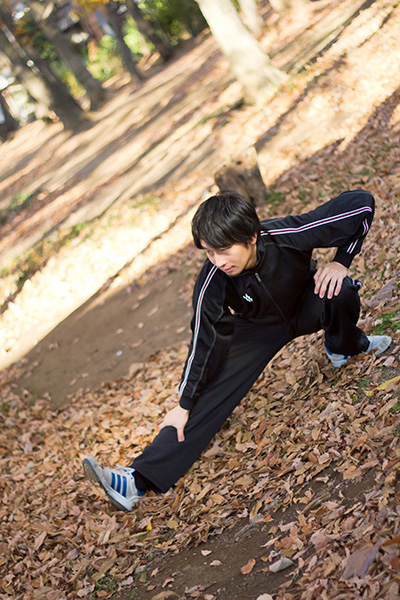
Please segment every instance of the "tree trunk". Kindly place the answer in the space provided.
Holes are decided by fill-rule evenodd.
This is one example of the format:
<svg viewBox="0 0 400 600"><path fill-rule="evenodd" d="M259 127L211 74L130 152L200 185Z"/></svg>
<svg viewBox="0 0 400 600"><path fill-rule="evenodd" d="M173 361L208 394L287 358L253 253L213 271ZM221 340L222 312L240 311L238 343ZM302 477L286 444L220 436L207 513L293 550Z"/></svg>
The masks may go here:
<svg viewBox="0 0 400 600"><path fill-rule="evenodd" d="M6 139L9 133L18 129L18 124L12 115L9 109L7 102L3 96L2 91L0 91L0 111L1 109L0 118L0 138Z"/></svg>
<svg viewBox="0 0 400 600"><path fill-rule="evenodd" d="M74 8L78 11L80 23L84 31L86 31L92 39L97 46L101 41L104 34L103 30L102 30L97 17L96 11L88 11L84 9L78 4L74 4Z"/></svg>
<svg viewBox="0 0 400 600"><path fill-rule="evenodd" d="M115 33L120 50L121 56L125 67L131 75L132 75L139 81L143 81L144 77L138 69L134 60L130 49L125 42L119 19L116 13L115 4L112 2L108 2L106 7L111 27Z"/></svg>
<svg viewBox="0 0 400 600"><path fill-rule="evenodd" d="M26 91L37 104L37 118L49 117L52 113L57 115L67 129L75 130L86 123L80 106L72 97L62 82L45 66L39 62L37 57L21 46L7 27L0 28L0 48L9 60L13 76L20 82ZM0 18L3 22L7 22L7 16L0 5Z"/></svg>
<svg viewBox="0 0 400 600"><path fill-rule="evenodd" d="M271 6L274 11L280 13L278 14L283 14L288 12L292 10L298 10L305 6L309 3L309 0L268 0Z"/></svg>
<svg viewBox="0 0 400 600"><path fill-rule="evenodd" d="M41 30L47 39L53 44L58 55L68 67L85 90L90 101L90 107L95 108L104 98L104 91L99 81L94 78L85 66L81 57L77 51L73 48L63 33L59 29L55 17L54 4L47 2L41 2L37 0L30 0L29 5L32 15Z"/></svg>
<svg viewBox="0 0 400 600"><path fill-rule="evenodd" d="M164 62L168 61L171 57L173 53L173 49L163 32L157 34L150 23L146 20L137 4L136 5L135 0L126 0L126 6L136 25L140 33L149 41L153 44Z"/></svg>
<svg viewBox="0 0 400 600"><path fill-rule="evenodd" d="M215 173L214 178L216 184L220 190L234 190L239 193L249 202L255 207L259 206L265 203L267 190L261 175L258 163L257 154L254 147L251 147L240 154L233 157L232 162L225 165Z"/></svg>
<svg viewBox="0 0 400 600"><path fill-rule="evenodd" d="M250 31L256 39L259 39L261 36L264 24L263 18L258 11L258 8L255 0L239 0L240 9L243 14L245 22Z"/></svg>
<svg viewBox="0 0 400 600"><path fill-rule="evenodd" d="M216 40L231 66L233 72L243 88L245 101L249 103L255 103L263 101L266 95L271 92L273 88L284 80L285 74L271 64L269 58L262 49L255 38L244 25L230 0L196 0Z"/></svg>

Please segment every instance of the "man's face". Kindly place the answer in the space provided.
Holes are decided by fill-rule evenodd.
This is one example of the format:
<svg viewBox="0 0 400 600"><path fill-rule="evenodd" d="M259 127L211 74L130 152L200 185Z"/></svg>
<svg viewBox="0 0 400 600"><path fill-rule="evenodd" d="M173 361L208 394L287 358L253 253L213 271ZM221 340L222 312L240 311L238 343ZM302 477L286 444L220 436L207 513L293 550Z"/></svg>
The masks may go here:
<svg viewBox="0 0 400 600"><path fill-rule="evenodd" d="M256 244L257 236L255 235L254 237L247 245L239 243L223 248L219 248L217 249L209 247L206 243L201 240L202 247L206 252L207 256L211 263L224 272L229 276L233 277L240 274L243 270L254 268L257 261L257 255Z"/></svg>

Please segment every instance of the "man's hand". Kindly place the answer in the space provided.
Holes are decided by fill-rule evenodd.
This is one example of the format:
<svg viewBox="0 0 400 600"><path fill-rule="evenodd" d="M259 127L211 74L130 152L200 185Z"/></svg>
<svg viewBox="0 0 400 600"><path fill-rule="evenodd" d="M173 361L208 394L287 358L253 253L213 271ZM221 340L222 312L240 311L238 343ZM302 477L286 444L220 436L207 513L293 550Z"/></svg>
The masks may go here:
<svg viewBox="0 0 400 600"><path fill-rule="evenodd" d="M333 295L337 296L340 292L344 278L348 275L348 269L340 263L334 261L329 263L325 266L318 269L314 276L315 284L314 292L322 299L325 295L326 291L328 291L327 295L328 299L332 299Z"/></svg>
<svg viewBox="0 0 400 600"><path fill-rule="evenodd" d="M177 432L178 442L182 442L185 440L184 433L184 429L189 417L189 410L187 410L178 405L173 409L166 414L159 428L160 430L167 426L172 426L176 428Z"/></svg>

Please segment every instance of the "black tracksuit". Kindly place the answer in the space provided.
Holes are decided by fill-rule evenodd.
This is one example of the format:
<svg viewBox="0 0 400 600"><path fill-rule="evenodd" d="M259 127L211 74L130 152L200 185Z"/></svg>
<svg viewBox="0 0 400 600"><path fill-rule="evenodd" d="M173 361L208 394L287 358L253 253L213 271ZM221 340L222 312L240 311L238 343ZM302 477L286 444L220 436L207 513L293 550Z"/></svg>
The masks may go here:
<svg viewBox="0 0 400 600"><path fill-rule="evenodd" d="M132 464L147 486L164 493L182 476L198 457L257 379L267 364L282 347L295 337L324 329L327 347L333 352L354 355L366 350L369 344L366 336L356 325L359 316L360 304L358 293L359 283L349 278L345 278L340 294L332 299L320 299L314 292L315 263L312 258L312 249L333 247L337 248L334 260L348 267L361 248L363 240L369 230L374 214L374 199L369 193L359 190L344 193L310 212L300 215L262 221L260 234L257 241L257 263L254 269L244 271L236 277L230 277L206 260L195 285L193 299L192 338L180 385L181 407L191 410L185 430L185 442L178 442L175 427L163 428L153 441Z"/></svg>

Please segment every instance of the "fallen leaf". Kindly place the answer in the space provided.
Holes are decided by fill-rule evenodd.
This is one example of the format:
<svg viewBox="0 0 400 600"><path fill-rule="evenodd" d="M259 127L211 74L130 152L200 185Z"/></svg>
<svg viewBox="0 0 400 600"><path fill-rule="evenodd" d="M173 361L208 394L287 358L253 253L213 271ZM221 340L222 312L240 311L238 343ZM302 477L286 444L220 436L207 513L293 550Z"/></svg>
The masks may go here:
<svg viewBox="0 0 400 600"><path fill-rule="evenodd" d="M256 563L256 560L254 559L250 559L242 568L241 566L240 572L244 575L246 575L250 573L253 569Z"/></svg>
<svg viewBox="0 0 400 600"><path fill-rule="evenodd" d="M380 385L373 387L370 389L364 390L365 394L370 397L374 395L374 392L384 390L391 384L396 385L400 382L400 375L399 375L380 384Z"/></svg>
<svg viewBox="0 0 400 600"><path fill-rule="evenodd" d="M215 560L211 562L210 565L211 566L218 566L222 565L222 562L219 560Z"/></svg>
<svg viewBox="0 0 400 600"><path fill-rule="evenodd" d="M41 547L47 535L47 533L48 532L44 531L35 539L34 548L32 548L36 551Z"/></svg>
<svg viewBox="0 0 400 600"><path fill-rule="evenodd" d="M389 562L390 566L396 571L400 572L400 561L399 557L395 556Z"/></svg>
<svg viewBox="0 0 400 600"><path fill-rule="evenodd" d="M343 579L349 579L353 577L357 577L363 579L374 561L379 550L380 544L363 548L356 551L343 561L343 565L344 567L342 575Z"/></svg>
<svg viewBox="0 0 400 600"><path fill-rule="evenodd" d="M386 540L383 544L382 542L382 547L386 547L395 544L399 544L400 542L400 535L398 536L394 536L396 537L389 539L391 540Z"/></svg>
<svg viewBox="0 0 400 600"><path fill-rule="evenodd" d="M161 592L155 596L152 597L152 600L169 600L173 598L179 598L179 594L176 593L172 591L168 590L169 591L165 591Z"/></svg>

